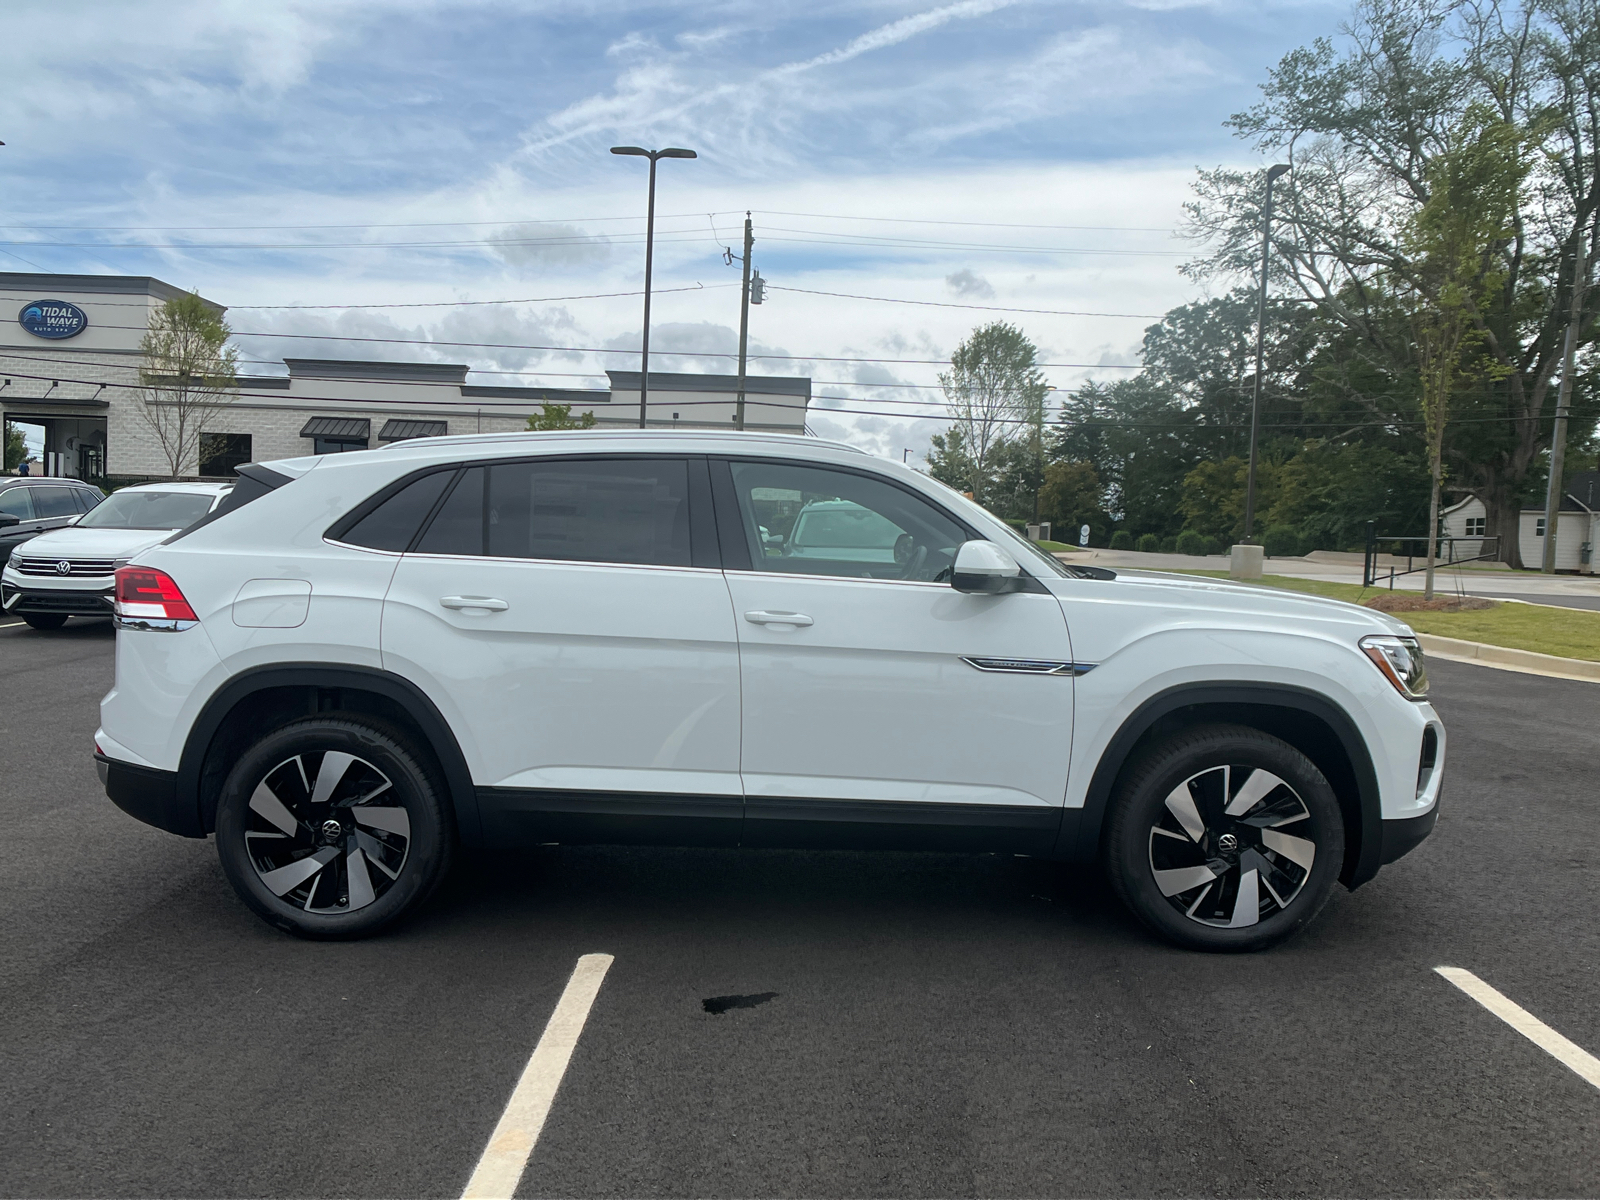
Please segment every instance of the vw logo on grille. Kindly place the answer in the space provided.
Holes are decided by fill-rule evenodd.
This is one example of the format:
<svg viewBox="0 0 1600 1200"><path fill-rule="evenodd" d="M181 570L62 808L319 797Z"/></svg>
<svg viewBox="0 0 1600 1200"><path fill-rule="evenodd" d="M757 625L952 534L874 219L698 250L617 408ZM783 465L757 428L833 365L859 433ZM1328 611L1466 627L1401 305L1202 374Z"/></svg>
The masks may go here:
<svg viewBox="0 0 1600 1200"><path fill-rule="evenodd" d="M68 560L60 560L55 565L56 572L61 575L66 575L70 574L72 565Z"/></svg>

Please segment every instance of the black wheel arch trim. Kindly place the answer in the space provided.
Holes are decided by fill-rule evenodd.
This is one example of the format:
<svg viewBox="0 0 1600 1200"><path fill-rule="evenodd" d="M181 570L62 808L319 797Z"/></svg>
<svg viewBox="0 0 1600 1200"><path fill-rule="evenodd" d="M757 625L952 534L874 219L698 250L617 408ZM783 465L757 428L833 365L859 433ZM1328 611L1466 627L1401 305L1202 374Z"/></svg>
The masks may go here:
<svg viewBox="0 0 1600 1200"><path fill-rule="evenodd" d="M212 694L191 727L176 775L176 805L194 813L202 836L214 830L216 797L207 802L201 793L202 772L208 753L229 712L252 695L273 689L302 687L357 690L377 694L397 704L423 733L445 779L462 841L469 845L480 844L481 830L477 797L466 760L447 721L423 691L412 682L392 672L350 664L288 663L254 668L231 678Z"/></svg>
<svg viewBox="0 0 1600 1200"><path fill-rule="evenodd" d="M1355 723L1342 707L1321 693L1290 685L1262 683L1196 683L1175 686L1145 701L1123 723L1099 757L1082 808L1065 809L1055 857L1082 863L1093 862L1098 857L1105 813L1118 778L1138 741L1161 719L1186 708L1201 706L1262 706L1291 709L1321 720L1335 735L1348 760L1354 777L1358 818L1347 831L1346 857L1339 879L1351 890L1374 877L1383 861L1384 834L1379 783L1366 745Z"/></svg>

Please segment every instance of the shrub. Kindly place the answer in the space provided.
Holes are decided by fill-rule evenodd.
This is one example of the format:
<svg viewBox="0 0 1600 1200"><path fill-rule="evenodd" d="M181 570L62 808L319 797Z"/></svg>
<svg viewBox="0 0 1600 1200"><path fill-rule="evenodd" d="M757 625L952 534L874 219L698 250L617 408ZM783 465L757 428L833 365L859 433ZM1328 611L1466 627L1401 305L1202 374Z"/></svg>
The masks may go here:
<svg viewBox="0 0 1600 1200"><path fill-rule="evenodd" d="M1159 539L1155 534L1147 534L1140 536L1137 542L1137 549L1141 552L1150 553L1154 553L1158 552L1159 546Z"/></svg>
<svg viewBox="0 0 1600 1200"><path fill-rule="evenodd" d="M1185 529L1177 536L1176 548L1179 553L1186 555L1197 556L1204 553L1204 537L1199 532L1192 529Z"/></svg>
<svg viewBox="0 0 1600 1200"><path fill-rule="evenodd" d="M1264 553L1270 557L1294 556L1301 554L1301 539L1298 533L1293 527L1285 525L1274 525L1267 530L1263 538Z"/></svg>
<svg viewBox="0 0 1600 1200"><path fill-rule="evenodd" d="M1209 555L1218 555L1224 553L1224 548L1220 540L1214 537L1207 536L1204 540L1204 554Z"/></svg>
<svg viewBox="0 0 1600 1200"><path fill-rule="evenodd" d="M1168 554L1176 552L1176 539L1170 536L1161 539L1159 546L1159 552Z"/></svg>
<svg viewBox="0 0 1600 1200"><path fill-rule="evenodd" d="M1129 530L1119 530L1112 534L1109 545L1112 550L1131 550L1134 546L1134 538Z"/></svg>

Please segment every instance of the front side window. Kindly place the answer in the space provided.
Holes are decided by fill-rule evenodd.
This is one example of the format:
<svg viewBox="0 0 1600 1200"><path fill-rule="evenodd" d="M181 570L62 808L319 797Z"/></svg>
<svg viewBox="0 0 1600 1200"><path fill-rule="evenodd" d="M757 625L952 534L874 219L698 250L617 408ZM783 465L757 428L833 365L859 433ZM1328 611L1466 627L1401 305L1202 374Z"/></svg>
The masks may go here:
<svg viewBox="0 0 1600 1200"><path fill-rule="evenodd" d="M750 461L729 464L754 570L874 579L937 582L947 579L957 549L968 535L962 526L928 501L885 481L847 471L781 462Z"/></svg>
<svg viewBox="0 0 1600 1200"><path fill-rule="evenodd" d="M191 492L130 490L115 493L79 520L78 527L118 528L125 529L175 530L184 528L206 515L217 498L214 494Z"/></svg>

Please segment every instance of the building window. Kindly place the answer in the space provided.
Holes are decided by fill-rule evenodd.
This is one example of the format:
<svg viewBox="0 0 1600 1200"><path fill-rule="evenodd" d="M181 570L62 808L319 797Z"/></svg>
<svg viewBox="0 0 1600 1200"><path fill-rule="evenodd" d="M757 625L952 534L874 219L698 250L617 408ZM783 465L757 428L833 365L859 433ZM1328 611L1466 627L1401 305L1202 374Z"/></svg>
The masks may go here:
<svg viewBox="0 0 1600 1200"><path fill-rule="evenodd" d="M214 433L202 432L200 436L199 453L199 474L204 477L230 478L236 474L236 467L252 462L252 435L236 433Z"/></svg>
<svg viewBox="0 0 1600 1200"><path fill-rule="evenodd" d="M1546 519L1542 517L1538 517L1535 522L1535 536L1542 538L1545 534Z"/></svg>
<svg viewBox="0 0 1600 1200"><path fill-rule="evenodd" d="M364 438L328 437L314 437L314 453L318 455L356 451L368 449L368 440Z"/></svg>
<svg viewBox="0 0 1600 1200"><path fill-rule="evenodd" d="M1465 522L1465 537L1481 537L1486 535L1486 517L1468 517Z"/></svg>

